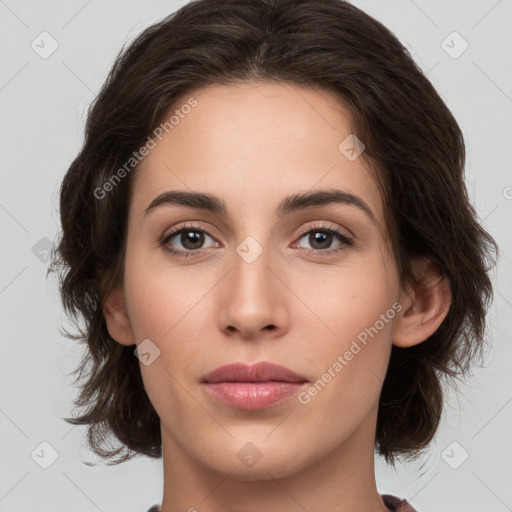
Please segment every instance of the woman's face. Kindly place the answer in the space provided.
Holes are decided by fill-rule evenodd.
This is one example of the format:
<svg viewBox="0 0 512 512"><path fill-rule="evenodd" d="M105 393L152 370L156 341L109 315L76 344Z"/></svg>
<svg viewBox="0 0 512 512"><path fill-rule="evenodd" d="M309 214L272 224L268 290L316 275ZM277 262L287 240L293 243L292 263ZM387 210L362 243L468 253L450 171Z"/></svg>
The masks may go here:
<svg viewBox="0 0 512 512"><path fill-rule="evenodd" d="M127 311L134 339L146 356L140 366L146 391L160 418L164 448L175 461L186 461L245 480L287 476L334 453L356 457L363 451L372 455L379 395L389 359L401 292L396 265L387 245L382 198L354 142L347 112L330 92L261 82L235 86L211 86L185 97L173 110L179 110L172 126L151 149L137 172L129 214L124 289ZM299 383L287 384L245 382L217 384L202 382L208 373L231 362L249 365L264 361L280 365L300 376ZM225 211L180 204L161 194L178 191L215 197ZM337 190L337 201L297 201L298 197Z"/></svg>

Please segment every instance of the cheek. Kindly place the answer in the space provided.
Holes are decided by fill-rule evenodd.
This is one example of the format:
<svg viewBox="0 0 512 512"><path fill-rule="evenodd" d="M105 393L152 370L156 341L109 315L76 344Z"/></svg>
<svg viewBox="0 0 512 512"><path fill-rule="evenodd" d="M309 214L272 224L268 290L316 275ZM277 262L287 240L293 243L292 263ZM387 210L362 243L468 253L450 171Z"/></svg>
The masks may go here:
<svg viewBox="0 0 512 512"><path fill-rule="evenodd" d="M137 344L148 338L156 346L159 352L150 365L139 364L145 389L158 414L171 424L174 418L179 417L183 421L192 414L200 414L200 411L194 412L195 404L183 389L184 380L182 376L191 373L191 368L197 364L198 344L201 338L195 335L198 326L194 320L194 305L201 304L200 300L204 292L203 288L192 284L189 277L178 270L174 271L151 264L144 256L144 251L127 253L125 269L125 287L130 319Z"/></svg>
<svg viewBox="0 0 512 512"><path fill-rule="evenodd" d="M154 258L148 257L147 251L134 247L132 251L127 253L125 268L125 287L130 318L137 341L147 338L154 340L157 344L172 335L174 331L182 325L188 315L204 294L204 287L208 285L208 279L200 278L203 282L199 286L192 270L186 271L177 267L172 269L164 258Z"/></svg>
<svg viewBox="0 0 512 512"><path fill-rule="evenodd" d="M392 329L399 306L396 301L399 290L396 277L378 258L370 263L344 270L336 269L322 283L322 287L314 286L313 279L302 280L303 290L317 290L309 295L308 304L318 317L311 316L311 321L319 325L314 329L319 333L313 351L308 347L308 361L316 370L316 380L303 397L302 403L329 410L327 416L334 418L341 411L349 411L364 414L378 399L388 364L392 343Z"/></svg>
<svg viewBox="0 0 512 512"><path fill-rule="evenodd" d="M204 350L205 330L212 327L207 322L211 306L211 297L206 293L214 287L219 277L205 271L201 272L192 268L173 268L161 257L158 262L149 260L144 250L139 251L134 250L127 254L125 269L125 287L130 319L137 344L148 338L160 350L154 364L146 366L141 364L141 370L149 395L159 392L180 387L173 377L183 380L183 376L196 375L199 356Z"/></svg>
<svg viewBox="0 0 512 512"><path fill-rule="evenodd" d="M341 348L362 333L361 338L364 338L365 329L370 328L377 322L377 329L384 336L389 335L391 323L396 313L391 307L399 295L398 279L390 266L379 258L369 253L368 257L352 258L346 266L330 267L318 272L304 272L295 279L297 294L306 298L305 303L314 314L310 315L311 322L318 322L323 329L322 339L328 342L327 346L334 348ZM379 319L384 315L384 320Z"/></svg>

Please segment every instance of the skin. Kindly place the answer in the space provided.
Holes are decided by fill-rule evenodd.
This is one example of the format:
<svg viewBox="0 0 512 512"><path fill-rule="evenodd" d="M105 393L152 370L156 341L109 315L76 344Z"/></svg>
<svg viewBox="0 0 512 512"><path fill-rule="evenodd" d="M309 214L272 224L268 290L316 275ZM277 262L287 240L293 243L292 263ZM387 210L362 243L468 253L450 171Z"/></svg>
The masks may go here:
<svg viewBox="0 0 512 512"><path fill-rule="evenodd" d="M377 491L374 473L374 444L379 396L393 343L404 348L422 342L435 331L449 311L450 288L425 258L414 263L419 285L402 290L384 224L384 204L362 156L351 162L337 147L352 131L348 112L332 93L276 83L254 82L242 85L214 86L188 94L199 102L151 151L138 170L129 211L124 283L110 294L103 309L111 336L123 345L134 345L148 338L161 352L149 366L140 364L145 389L161 420L164 470L163 512L188 511L208 512L307 511L362 512L387 510ZM371 326L397 302L402 309L305 405L294 395L265 410L247 411L224 405L207 394L199 380L208 372L227 363L269 361L288 367L314 384L350 347L360 333ZM346 204L315 206L278 217L274 210L282 198L291 194L334 187L360 197L373 212L375 223L359 208ZM228 216L174 204L161 205L144 216L144 211L158 195L173 190L208 192L226 201ZM157 240L187 222L206 232L203 243L188 249L179 234L166 243L177 250L195 252L195 257L173 257ZM354 244L349 246L334 235L326 241L327 249L343 248L338 252L322 256L323 246L313 238L318 223L353 237ZM250 264L235 251L248 235L257 241L263 252ZM256 446L262 457L251 468L243 464L236 454L249 442Z"/></svg>

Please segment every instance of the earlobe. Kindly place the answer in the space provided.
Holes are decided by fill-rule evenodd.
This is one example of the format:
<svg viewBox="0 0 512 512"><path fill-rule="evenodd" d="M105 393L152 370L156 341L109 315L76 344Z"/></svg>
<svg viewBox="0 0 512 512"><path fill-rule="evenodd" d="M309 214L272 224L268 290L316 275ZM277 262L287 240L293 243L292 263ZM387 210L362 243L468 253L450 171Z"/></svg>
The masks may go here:
<svg viewBox="0 0 512 512"><path fill-rule="evenodd" d="M129 346L135 344L135 338L132 329L131 324L127 310L122 287L119 287L111 292L108 296L103 307L103 312L110 336L120 344Z"/></svg>
<svg viewBox="0 0 512 512"><path fill-rule="evenodd" d="M402 291L400 299L403 307L395 323L393 331L393 344L400 347L404 348L416 345L424 341L436 331L448 313L452 300L449 280L431 260L422 259L415 262L414 270L417 280L415 287Z"/></svg>

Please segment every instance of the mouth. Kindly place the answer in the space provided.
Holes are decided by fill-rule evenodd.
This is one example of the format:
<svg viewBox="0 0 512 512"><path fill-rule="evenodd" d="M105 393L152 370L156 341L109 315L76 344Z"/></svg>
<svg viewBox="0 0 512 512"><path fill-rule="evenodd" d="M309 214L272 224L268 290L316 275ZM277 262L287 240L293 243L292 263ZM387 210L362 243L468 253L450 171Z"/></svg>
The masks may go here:
<svg viewBox="0 0 512 512"><path fill-rule="evenodd" d="M278 382L299 383L307 382L306 378L283 366L267 362L262 362L251 365L247 365L242 363L233 363L218 368L204 376L201 382L205 383L234 382L240 382L249 383L274 381Z"/></svg>
<svg viewBox="0 0 512 512"><path fill-rule="evenodd" d="M308 382L306 378L282 366L267 362L262 362L252 365L248 365L240 363L229 364L216 369L203 377L201 381L209 395L224 404L239 409L263 409L276 404L296 393Z"/></svg>

